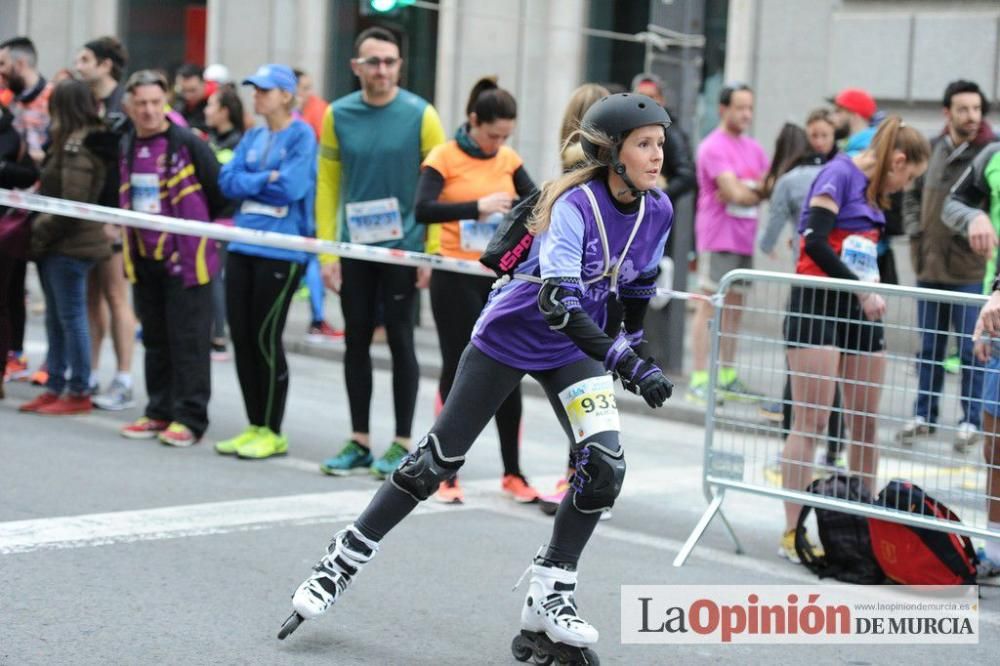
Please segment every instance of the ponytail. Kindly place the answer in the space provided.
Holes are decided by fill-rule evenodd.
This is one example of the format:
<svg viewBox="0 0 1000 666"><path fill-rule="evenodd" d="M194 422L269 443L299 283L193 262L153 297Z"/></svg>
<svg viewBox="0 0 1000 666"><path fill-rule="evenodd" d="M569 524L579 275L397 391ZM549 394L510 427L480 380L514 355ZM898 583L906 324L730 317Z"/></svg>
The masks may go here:
<svg viewBox="0 0 1000 666"><path fill-rule="evenodd" d="M482 77L473 87L466 108L466 116L476 112L478 122L483 123L490 123L499 119L512 120L517 118L517 106L514 97L507 91L498 86L497 77Z"/></svg>
<svg viewBox="0 0 1000 666"><path fill-rule="evenodd" d="M905 124L899 115L890 115L879 126L869 149L874 153L876 161L874 172L866 190L866 199L870 205L887 210L890 206L889 196L882 192L895 152L902 152L908 164L923 164L929 160L930 146L926 137L914 128Z"/></svg>

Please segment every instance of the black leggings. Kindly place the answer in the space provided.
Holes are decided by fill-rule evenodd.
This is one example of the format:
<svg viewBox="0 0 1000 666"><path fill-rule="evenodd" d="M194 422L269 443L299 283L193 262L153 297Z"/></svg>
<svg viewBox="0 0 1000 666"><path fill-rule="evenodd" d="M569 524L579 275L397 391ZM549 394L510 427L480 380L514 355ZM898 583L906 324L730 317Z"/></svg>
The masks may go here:
<svg viewBox="0 0 1000 666"><path fill-rule="evenodd" d="M10 264L8 268L10 272L6 288L6 301L9 325L9 350L23 353L26 322L26 316L25 295L27 262L23 259L4 257L3 261ZM3 362L7 362L5 356Z"/></svg>
<svg viewBox="0 0 1000 666"><path fill-rule="evenodd" d="M446 402L452 387L459 361L465 348L469 343L474 325L487 301L491 290L493 278L438 271L433 271L430 284L431 306L438 335L442 360L439 390L442 403ZM519 384L498 408L494 417L499 435L501 455L505 474L520 474L519 461L519 435L522 412L521 392Z"/></svg>
<svg viewBox="0 0 1000 666"><path fill-rule="evenodd" d="M347 259L342 259L341 305L345 324L345 348L344 370L353 431L359 433L369 433L370 406L372 393L372 367L370 347L376 323L377 304L381 303L388 342L392 358L392 377L395 414L395 434L397 438L410 438L419 380L419 369L414 347L414 329L416 268Z"/></svg>
<svg viewBox="0 0 1000 666"><path fill-rule="evenodd" d="M448 458L464 456L502 403L519 384L525 374L531 374L542 386L553 402L560 405L557 416L568 438L575 442L569 420L557 397L560 391L582 380L607 374L600 363L590 359L580 360L555 369L528 373L496 361L469 344L461 358L451 396L431 430L440 444L442 455ZM601 512L585 513L575 508L572 491L567 493L557 511L553 531L545 557L551 561L575 565L599 520ZM390 477L381 487L369 505L355 522L356 527L368 538L379 541L417 506L418 502L408 493L396 487ZM621 451L618 431L605 431L593 435L574 447L581 449L587 444L596 444L614 453Z"/></svg>
<svg viewBox="0 0 1000 666"><path fill-rule="evenodd" d="M249 423L254 426L270 428L274 433L280 433L289 386L289 373L282 341L282 336L290 303L304 269L300 263L257 257L231 252L228 256L225 272L226 308L237 373L244 399Z"/></svg>

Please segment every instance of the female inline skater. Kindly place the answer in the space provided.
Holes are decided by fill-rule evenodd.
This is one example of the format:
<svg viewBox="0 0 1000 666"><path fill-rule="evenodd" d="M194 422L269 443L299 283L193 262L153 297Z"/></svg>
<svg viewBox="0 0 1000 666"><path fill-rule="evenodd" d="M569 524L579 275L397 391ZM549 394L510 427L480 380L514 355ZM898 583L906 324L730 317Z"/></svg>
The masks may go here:
<svg viewBox="0 0 1000 666"><path fill-rule="evenodd" d="M557 512L551 539L530 564L531 580L513 650L519 660L546 654L568 663L598 663L590 648L599 639L597 630L577 614L575 596L577 562L604 509L612 506L626 474L612 379L617 378L655 409L671 395L672 386L652 360L643 360L631 349L642 339L642 321L674 215L669 199L654 187L662 164L667 112L647 96L623 93L602 98L585 114L580 132L587 161L583 166L546 185L530 220L535 237L529 257L517 272L522 275L494 292L480 317L460 363L448 401L432 429L381 488L358 519L337 534L311 576L294 592L293 612L278 637L283 638L303 620L325 613L379 548L384 536L463 465L467 450L523 376L529 373L542 384L553 403L563 405L558 417L571 426L575 438L573 491L567 494ZM622 299L624 322L607 322L607 308L610 298Z"/></svg>

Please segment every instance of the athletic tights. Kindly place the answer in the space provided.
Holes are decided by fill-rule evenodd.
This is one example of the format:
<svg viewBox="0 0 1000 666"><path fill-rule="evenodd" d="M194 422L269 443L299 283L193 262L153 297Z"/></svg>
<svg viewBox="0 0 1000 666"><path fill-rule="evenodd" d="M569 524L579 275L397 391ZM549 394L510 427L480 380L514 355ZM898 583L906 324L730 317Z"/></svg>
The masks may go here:
<svg viewBox="0 0 1000 666"><path fill-rule="evenodd" d="M282 338L290 302L303 273L303 265L295 262L251 256L229 251L226 267L226 308L237 373L244 399L250 425L269 428L276 433L280 433L288 392L289 376Z"/></svg>

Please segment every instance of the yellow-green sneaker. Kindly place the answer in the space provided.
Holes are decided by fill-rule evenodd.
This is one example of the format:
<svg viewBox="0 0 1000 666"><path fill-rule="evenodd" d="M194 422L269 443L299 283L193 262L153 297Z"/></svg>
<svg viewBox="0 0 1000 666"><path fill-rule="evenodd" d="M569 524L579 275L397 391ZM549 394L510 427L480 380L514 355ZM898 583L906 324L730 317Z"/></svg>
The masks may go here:
<svg viewBox="0 0 1000 666"><path fill-rule="evenodd" d="M236 454L238 448L252 441L260 436L260 428L256 426L251 425L242 433L229 439L218 441L215 445L216 452L222 455L232 455Z"/></svg>
<svg viewBox="0 0 1000 666"><path fill-rule="evenodd" d="M394 471L398 467L402 460L409 452L403 445L398 442L393 442L383 456L375 461L370 468L370 473L377 478L384 479Z"/></svg>
<svg viewBox="0 0 1000 666"><path fill-rule="evenodd" d="M248 459L263 459L275 456L287 454L288 444L287 437L273 432L268 428L264 427L259 429L258 437L239 447L236 452L239 458Z"/></svg>

